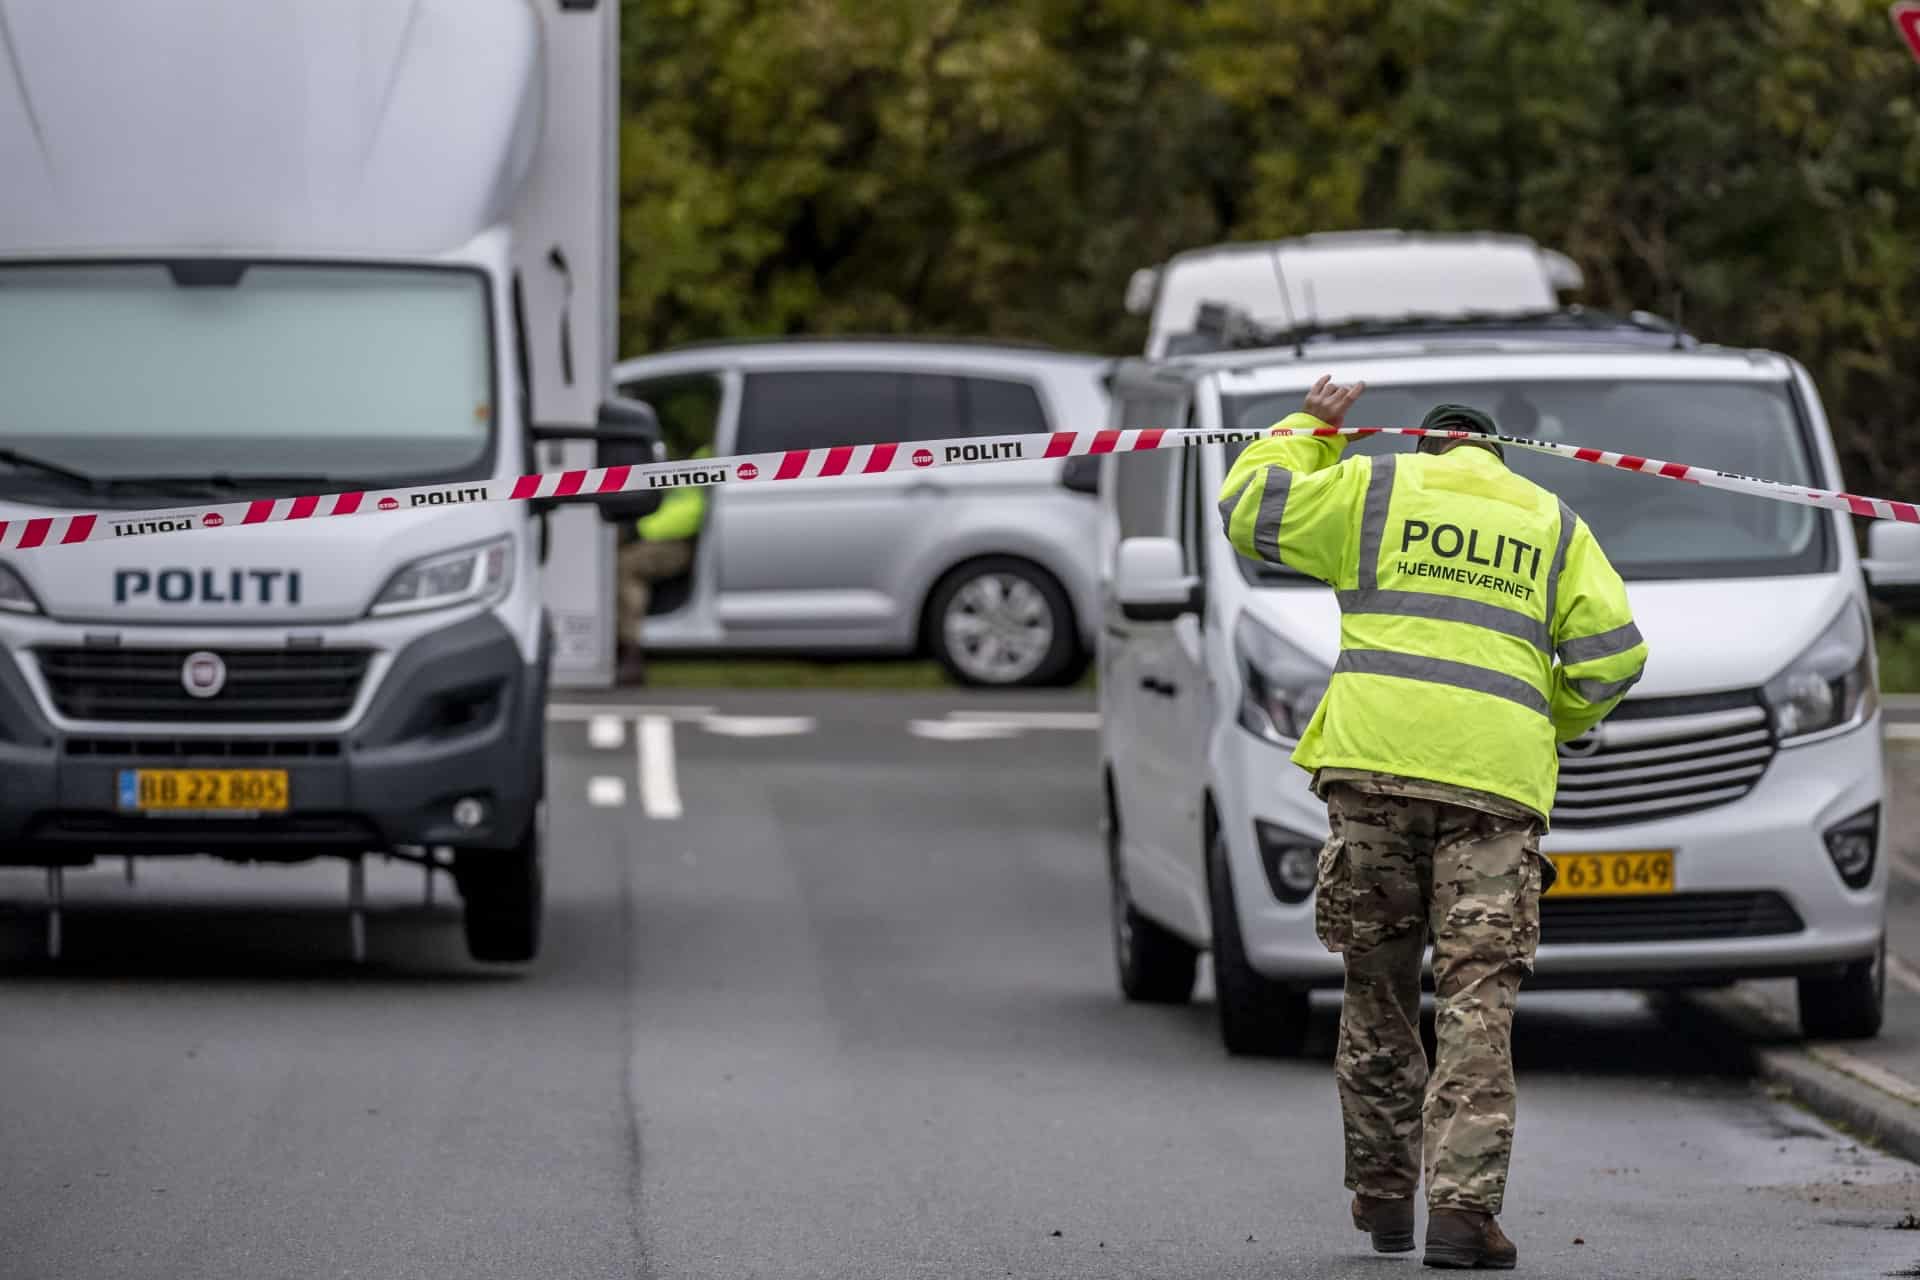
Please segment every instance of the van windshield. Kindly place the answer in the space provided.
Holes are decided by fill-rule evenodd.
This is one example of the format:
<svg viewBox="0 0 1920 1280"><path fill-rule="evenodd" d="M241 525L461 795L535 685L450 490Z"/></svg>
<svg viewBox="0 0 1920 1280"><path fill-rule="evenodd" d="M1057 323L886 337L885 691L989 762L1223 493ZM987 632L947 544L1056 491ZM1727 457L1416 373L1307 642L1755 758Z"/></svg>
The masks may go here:
<svg viewBox="0 0 1920 1280"><path fill-rule="evenodd" d="M266 491L334 481L359 488L476 477L490 472L495 415L493 361L485 277L472 270L266 263L125 264L0 266L0 445L26 459L0 468L0 496L59 503L82 491L89 500L153 506L153 494L217 485Z"/></svg>
<svg viewBox="0 0 1920 1280"><path fill-rule="evenodd" d="M1803 485L1817 485L1805 426L1785 383L1678 381L1553 381L1368 387L1348 425L1415 426L1439 403L1464 403L1490 413L1503 433L1711 467ZM1614 566L1629 581L1788 575L1823 571L1832 565L1828 518L1816 510L1508 448L1507 465L1557 494L1588 523ZM1224 425L1241 429L1269 428L1300 407L1301 392L1231 397L1224 402ZM1382 436L1354 441L1345 456L1413 451L1412 438ZM1242 558L1250 580L1279 585L1313 583L1291 571Z"/></svg>

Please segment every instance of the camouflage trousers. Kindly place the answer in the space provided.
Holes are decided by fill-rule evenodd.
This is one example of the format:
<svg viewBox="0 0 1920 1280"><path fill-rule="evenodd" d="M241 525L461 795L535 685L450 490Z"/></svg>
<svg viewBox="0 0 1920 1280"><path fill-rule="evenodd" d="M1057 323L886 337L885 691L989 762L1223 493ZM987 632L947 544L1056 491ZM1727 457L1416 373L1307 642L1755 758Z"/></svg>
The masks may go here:
<svg viewBox="0 0 1920 1280"><path fill-rule="evenodd" d="M1538 823L1426 799L1378 794L1337 783L1327 789L1331 837L1320 854L1317 924L1323 943L1345 954L1346 974L1336 1064L1345 1138L1346 1187L1369 1196L1405 1199L1419 1188L1423 1148L1428 1205L1497 1213L1501 1210L1514 1133L1517 1098L1509 1042L1518 988L1531 968L1538 938L1541 879ZM1438 1049L1431 1074L1419 1031L1422 958L1432 939Z"/></svg>

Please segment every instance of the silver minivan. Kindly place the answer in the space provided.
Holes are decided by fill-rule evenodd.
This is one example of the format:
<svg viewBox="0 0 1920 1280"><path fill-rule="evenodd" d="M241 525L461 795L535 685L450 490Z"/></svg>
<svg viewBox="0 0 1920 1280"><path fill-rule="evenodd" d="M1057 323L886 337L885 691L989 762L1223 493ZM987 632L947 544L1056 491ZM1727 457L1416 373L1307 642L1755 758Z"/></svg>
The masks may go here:
<svg viewBox="0 0 1920 1280"><path fill-rule="evenodd" d="M1093 461L1056 459L713 489L688 575L656 587L643 631L648 651L785 653L811 656L931 654L964 684L1010 686L1070 683L1082 674L1095 648L1097 511ZM614 371L621 393L656 407L674 457L731 454L1104 426L1106 359L1002 345L867 339L749 341L689 347L623 362Z"/></svg>

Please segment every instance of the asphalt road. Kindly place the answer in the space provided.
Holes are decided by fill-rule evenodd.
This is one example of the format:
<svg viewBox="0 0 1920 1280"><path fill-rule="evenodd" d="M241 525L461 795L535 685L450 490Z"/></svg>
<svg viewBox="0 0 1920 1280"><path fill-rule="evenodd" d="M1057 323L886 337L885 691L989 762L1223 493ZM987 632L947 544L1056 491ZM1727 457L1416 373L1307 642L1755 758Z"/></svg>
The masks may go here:
<svg viewBox="0 0 1920 1280"><path fill-rule="evenodd" d="M149 865L133 887L110 865L71 877L66 960L39 960L38 877L0 872L0 1277L949 1277L1375 1277L1417 1262L1373 1257L1346 1224L1329 1056L1334 1007L1321 1006L1308 1058L1283 1064L1228 1061L1217 1045L1209 1007L1127 1008L1112 989L1095 818L1094 745L1082 702L1021 700L1052 715L1001 726L950 716L997 704L948 696L818 694L697 700L711 708L554 725L550 935L542 962L522 975L468 965L446 897L428 910L415 870L375 867L369 963L347 966L342 870ZM1525 996L1515 1045L1523 1079L1520 1140L1505 1222L1531 1275L1612 1277L1888 1276L1920 1264L1920 1233L1890 1229L1920 1202L1914 1168L1868 1151L1753 1085L1738 1052L1685 1012L1619 994Z"/></svg>

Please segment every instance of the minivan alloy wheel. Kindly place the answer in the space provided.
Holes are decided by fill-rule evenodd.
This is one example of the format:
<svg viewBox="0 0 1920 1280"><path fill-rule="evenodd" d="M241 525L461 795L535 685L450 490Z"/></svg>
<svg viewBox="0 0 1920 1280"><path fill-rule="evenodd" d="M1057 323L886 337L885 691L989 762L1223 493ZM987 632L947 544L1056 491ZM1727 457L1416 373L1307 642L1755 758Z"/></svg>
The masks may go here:
<svg viewBox="0 0 1920 1280"><path fill-rule="evenodd" d="M1054 642L1055 624L1051 607L1035 583L1009 572L984 572L967 579L949 602L940 622L947 649L956 665L969 677L983 684L1015 684L1031 675L1046 658Z"/></svg>

